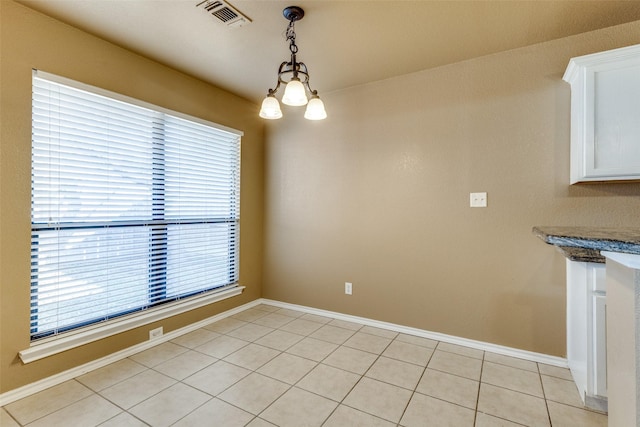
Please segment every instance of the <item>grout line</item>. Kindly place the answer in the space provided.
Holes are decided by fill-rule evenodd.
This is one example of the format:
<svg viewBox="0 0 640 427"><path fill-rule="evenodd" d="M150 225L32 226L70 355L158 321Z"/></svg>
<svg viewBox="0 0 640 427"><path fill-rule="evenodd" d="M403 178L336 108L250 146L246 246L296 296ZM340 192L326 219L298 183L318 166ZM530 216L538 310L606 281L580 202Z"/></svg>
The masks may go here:
<svg viewBox="0 0 640 427"><path fill-rule="evenodd" d="M0 409L9 417L19 426L22 426L22 424L20 424L16 418L3 407Z"/></svg>
<svg viewBox="0 0 640 427"><path fill-rule="evenodd" d="M417 389L419 385L426 373L427 368L430 360L435 352L435 349L434 349L428 359L424 367L421 375L412 391L411 395L405 406L399 419L397 425L399 425L403 418L414 396L417 392Z"/></svg>
<svg viewBox="0 0 640 427"><path fill-rule="evenodd" d="M477 421L478 413L478 409L480 393L482 382L482 377L484 368L484 364L486 359L486 352L483 352L482 362L481 365L480 374L478 382L478 390L476 396L476 402L474 414L474 426L476 425Z"/></svg>
<svg viewBox="0 0 640 427"><path fill-rule="evenodd" d="M545 405L546 410L547 412L547 416L549 423L550 427L551 426L553 425L550 414L549 407L548 403L545 389L544 384L542 380L542 373L541 373L539 368L539 364L537 364L538 366L538 377L539 379Z"/></svg>

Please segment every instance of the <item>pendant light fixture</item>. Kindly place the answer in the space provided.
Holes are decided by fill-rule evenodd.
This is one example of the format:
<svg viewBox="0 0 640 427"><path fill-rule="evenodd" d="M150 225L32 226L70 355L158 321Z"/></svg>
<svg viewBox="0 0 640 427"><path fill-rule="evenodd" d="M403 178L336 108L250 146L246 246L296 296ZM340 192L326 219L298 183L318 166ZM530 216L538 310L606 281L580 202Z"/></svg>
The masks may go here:
<svg viewBox="0 0 640 427"><path fill-rule="evenodd" d="M289 49L291 53L291 60L282 62L278 70L278 80L274 89L270 89L262 104L259 116L266 119L278 119L282 117L280 105L275 95L281 86L285 86L282 102L287 105L294 106L300 106L307 105L304 117L310 120L321 120L327 117L323 102L320 99L316 90L312 90L309 85L309 74L305 63L297 61L296 56L298 48L295 42L296 37L294 23L302 19L304 15L303 9L296 6L291 6L283 9L283 15L289 22L286 31L286 37L289 42ZM306 98L308 92L310 99Z"/></svg>

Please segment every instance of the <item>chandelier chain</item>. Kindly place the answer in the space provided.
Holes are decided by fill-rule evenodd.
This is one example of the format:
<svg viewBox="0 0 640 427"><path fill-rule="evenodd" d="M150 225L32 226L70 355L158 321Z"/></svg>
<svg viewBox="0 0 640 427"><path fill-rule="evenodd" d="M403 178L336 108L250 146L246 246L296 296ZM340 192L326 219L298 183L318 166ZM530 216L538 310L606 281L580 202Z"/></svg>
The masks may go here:
<svg viewBox="0 0 640 427"><path fill-rule="evenodd" d="M292 54L296 54L298 52L298 48L295 42L296 37L294 25L294 21L292 20L291 20L287 28L286 35L287 41L288 39L290 43L289 48Z"/></svg>

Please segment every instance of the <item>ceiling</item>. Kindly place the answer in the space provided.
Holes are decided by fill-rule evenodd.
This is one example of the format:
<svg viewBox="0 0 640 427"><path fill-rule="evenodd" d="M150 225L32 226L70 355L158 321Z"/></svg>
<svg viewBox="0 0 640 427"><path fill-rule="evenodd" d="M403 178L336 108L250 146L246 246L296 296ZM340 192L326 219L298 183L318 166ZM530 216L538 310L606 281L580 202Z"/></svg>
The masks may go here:
<svg viewBox="0 0 640 427"><path fill-rule="evenodd" d="M428 1L393 1L229 0L230 4L252 20L250 24L232 29L195 5L202 0L17 0L25 5L145 56L223 88L257 103L266 95L267 89L275 86L277 66L288 58L289 50L284 34L288 22L281 13L284 8L293 4L305 9L305 17L296 24L298 59L308 66L311 78L310 83L320 94L391 77L640 19L640 1Z"/></svg>

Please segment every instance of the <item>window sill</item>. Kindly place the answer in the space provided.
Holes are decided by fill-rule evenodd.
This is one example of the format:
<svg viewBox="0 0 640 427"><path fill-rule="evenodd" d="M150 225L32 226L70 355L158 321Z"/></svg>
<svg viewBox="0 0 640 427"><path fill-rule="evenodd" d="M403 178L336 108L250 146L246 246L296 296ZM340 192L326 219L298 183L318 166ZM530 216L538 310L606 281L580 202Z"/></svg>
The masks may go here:
<svg viewBox="0 0 640 427"><path fill-rule="evenodd" d="M19 352L19 356L24 365L29 363L123 332L201 307L241 294L246 287L236 285L198 297L172 303L137 313L80 330L63 334L47 339L40 340L31 344L30 348Z"/></svg>

